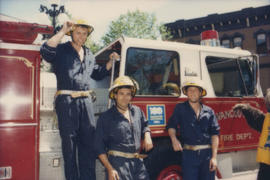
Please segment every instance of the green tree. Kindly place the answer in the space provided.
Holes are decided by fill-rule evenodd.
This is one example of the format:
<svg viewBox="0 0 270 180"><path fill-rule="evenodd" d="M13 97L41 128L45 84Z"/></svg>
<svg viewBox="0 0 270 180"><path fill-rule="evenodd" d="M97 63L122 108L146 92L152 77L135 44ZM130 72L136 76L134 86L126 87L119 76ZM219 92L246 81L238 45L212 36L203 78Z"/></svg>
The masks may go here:
<svg viewBox="0 0 270 180"><path fill-rule="evenodd" d="M96 42L91 39L91 34L87 39L85 43L85 46L89 48L93 54L94 54L100 50L102 48L100 44L99 46L99 43Z"/></svg>
<svg viewBox="0 0 270 180"><path fill-rule="evenodd" d="M171 36L164 25L161 25L157 23L157 19L155 15L154 14L150 14L137 10L133 12L128 11L128 13L120 16L116 21L112 21L109 27L109 31L101 38L102 43L106 46L107 45L118 38L122 35L129 37L137 38L152 39L158 39L159 37L165 40L166 39L170 39Z"/></svg>

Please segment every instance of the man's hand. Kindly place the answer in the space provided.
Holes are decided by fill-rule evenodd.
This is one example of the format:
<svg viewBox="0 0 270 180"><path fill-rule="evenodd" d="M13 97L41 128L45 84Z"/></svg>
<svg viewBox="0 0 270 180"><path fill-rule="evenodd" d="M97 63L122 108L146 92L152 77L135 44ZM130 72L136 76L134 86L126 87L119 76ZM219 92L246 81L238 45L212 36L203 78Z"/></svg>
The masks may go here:
<svg viewBox="0 0 270 180"><path fill-rule="evenodd" d="M111 180L119 180L119 176L117 171L113 168L108 159L107 154L102 154L98 155L99 158L102 163L105 167L108 173L108 179Z"/></svg>
<svg viewBox="0 0 270 180"><path fill-rule="evenodd" d="M168 133L171 139L172 144L174 151L183 151L183 149L180 142L179 141L176 136L176 129L172 128L169 128L168 131Z"/></svg>
<svg viewBox="0 0 270 180"><path fill-rule="evenodd" d="M120 55L119 55L115 52L114 52L110 54L109 57L110 60L108 61L106 65L106 69L109 70L112 68L113 60L118 61L120 60Z"/></svg>
<svg viewBox="0 0 270 180"><path fill-rule="evenodd" d="M181 145L181 144L177 138L172 138L171 141L172 139L172 144L174 151L183 151L183 149Z"/></svg>
<svg viewBox="0 0 270 180"><path fill-rule="evenodd" d="M65 34L72 30L72 25L73 27L74 23L68 21L64 23L62 29L61 29Z"/></svg>
<svg viewBox="0 0 270 180"><path fill-rule="evenodd" d="M153 147L153 145L151 137L150 132L146 132L145 135L144 142L143 140L142 148L146 151L148 151L152 149Z"/></svg>
<svg viewBox="0 0 270 180"><path fill-rule="evenodd" d="M109 56L110 60L116 60L116 61L120 60L120 55L118 53L114 52L112 52Z"/></svg>
<svg viewBox="0 0 270 180"><path fill-rule="evenodd" d="M71 30L72 30L72 26L75 25L71 22L65 22L63 25L63 26L59 32L58 32L47 41L48 46L53 47L57 47L57 46L61 41L61 40L65 35L65 34Z"/></svg>
<svg viewBox="0 0 270 180"><path fill-rule="evenodd" d="M209 167L210 171L215 171L217 167L217 162L216 158L213 158L213 156L210 160L210 162Z"/></svg>
<svg viewBox="0 0 270 180"><path fill-rule="evenodd" d="M232 111L238 112L242 112L242 110L244 110L245 108L245 110L249 108L251 106L248 104L238 104L234 105L232 109L234 110Z"/></svg>
<svg viewBox="0 0 270 180"><path fill-rule="evenodd" d="M120 179L118 173L115 169L112 169L108 170L108 179L111 180L119 180Z"/></svg>

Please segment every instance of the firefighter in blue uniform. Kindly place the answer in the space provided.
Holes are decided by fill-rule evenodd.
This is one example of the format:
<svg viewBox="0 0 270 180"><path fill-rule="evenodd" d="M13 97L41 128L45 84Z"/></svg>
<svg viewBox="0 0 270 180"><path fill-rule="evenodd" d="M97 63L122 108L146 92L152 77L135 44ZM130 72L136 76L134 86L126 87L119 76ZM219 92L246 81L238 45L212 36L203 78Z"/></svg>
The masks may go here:
<svg viewBox="0 0 270 180"><path fill-rule="evenodd" d="M109 97L115 101L115 105L110 108L109 110L102 114L98 120L95 138L96 151L100 160L104 165L107 171L106 175L108 180L147 180L149 177L143 162L144 155L139 154L141 147L141 140L142 142L142 148L149 151L153 146L147 121L142 111L139 107L129 104L133 96L135 96L138 84L127 76L121 76L115 80L113 85L109 90Z"/></svg>
<svg viewBox="0 0 270 180"><path fill-rule="evenodd" d="M94 98L91 89L90 79L100 80L101 79L108 75L112 65L112 59L116 59L119 58L117 53L111 53L109 62L104 66L95 65L95 58L88 48L85 47L84 44L87 38L93 30L93 27L89 25L83 20L77 20L76 23L68 22L65 23L60 31L43 44L40 51L43 58L47 61L52 64L53 69L57 79L57 90L55 98L55 106L58 119L60 134L62 142L62 148L64 163L66 180L95 180L95 161L96 157L94 151L93 145L96 123L94 118L94 114L92 100ZM62 44L60 43L61 39L66 35L71 35L72 40Z"/></svg>
<svg viewBox="0 0 270 180"><path fill-rule="evenodd" d="M218 145L219 126L213 110L209 107L205 105L200 102L201 97L206 96L206 91L203 87L201 81L192 79L183 83L182 89L183 93L189 98L186 102L177 104L172 115L169 120L167 127L174 151L182 151L182 162L183 180L215 180L215 172L217 165L217 160L216 160ZM179 126L180 128L181 144L176 136L178 128Z"/></svg>

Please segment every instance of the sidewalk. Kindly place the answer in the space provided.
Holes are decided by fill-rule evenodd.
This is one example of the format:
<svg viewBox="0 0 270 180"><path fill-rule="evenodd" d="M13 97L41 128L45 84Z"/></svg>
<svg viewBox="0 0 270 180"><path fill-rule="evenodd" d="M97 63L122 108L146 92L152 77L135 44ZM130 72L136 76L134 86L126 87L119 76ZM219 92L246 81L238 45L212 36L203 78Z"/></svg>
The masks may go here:
<svg viewBox="0 0 270 180"><path fill-rule="evenodd" d="M256 180L257 175L258 171L259 170L253 170L251 171L247 171L239 173L235 173L234 172L233 177L229 178L225 178L221 180Z"/></svg>

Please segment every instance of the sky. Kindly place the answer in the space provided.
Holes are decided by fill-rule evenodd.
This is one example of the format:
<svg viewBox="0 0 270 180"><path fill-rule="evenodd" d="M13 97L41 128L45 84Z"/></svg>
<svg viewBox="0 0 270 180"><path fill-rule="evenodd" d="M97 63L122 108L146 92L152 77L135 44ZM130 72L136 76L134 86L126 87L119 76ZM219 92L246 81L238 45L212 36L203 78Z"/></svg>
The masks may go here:
<svg viewBox="0 0 270 180"><path fill-rule="evenodd" d="M92 34L92 39L97 42L98 42L103 35L107 32L111 21L117 20L117 19L121 14L125 14L129 11L139 10L153 14L157 17L158 23L170 23L182 19L191 19L206 16L210 14L220 14L239 10L250 7L258 7L268 5L270 5L270 0L0 0L0 13L6 15L18 18L30 22L42 24L50 24L48 17L45 13L40 13L39 8L41 3L49 8L51 3L56 3L60 5L64 5L66 10L75 18L81 18L85 20L94 27L95 30ZM59 21L62 23L68 19L66 15L62 14L59 17Z"/></svg>

